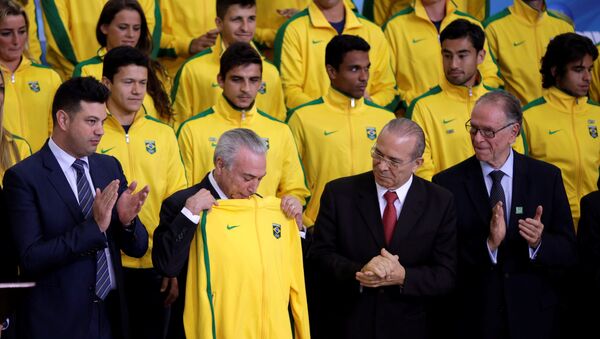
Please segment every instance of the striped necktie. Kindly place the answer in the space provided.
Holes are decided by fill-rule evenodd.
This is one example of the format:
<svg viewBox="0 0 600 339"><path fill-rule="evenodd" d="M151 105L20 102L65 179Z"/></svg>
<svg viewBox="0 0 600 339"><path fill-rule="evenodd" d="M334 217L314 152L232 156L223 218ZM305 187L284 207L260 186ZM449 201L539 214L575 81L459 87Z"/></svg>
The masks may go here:
<svg viewBox="0 0 600 339"><path fill-rule="evenodd" d="M85 220L88 218L91 212L94 199L90 186L84 171L84 161L77 159L72 165L77 174L77 191L79 203ZM104 300L108 293L111 286L107 258L104 248L96 252L96 272L95 293L100 299Z"/></svg>

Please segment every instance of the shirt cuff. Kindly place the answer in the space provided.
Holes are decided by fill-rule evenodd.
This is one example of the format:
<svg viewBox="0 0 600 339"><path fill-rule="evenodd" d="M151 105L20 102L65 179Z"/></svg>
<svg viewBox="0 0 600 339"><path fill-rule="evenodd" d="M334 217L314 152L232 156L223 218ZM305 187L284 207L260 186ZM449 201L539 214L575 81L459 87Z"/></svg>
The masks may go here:
<svg viewBox="0 0 600 339"><path fill-rule="evenodd" d="M497 264L497 257L498 249L492 251L489 246L486 239L486 248L487 246L489 256L491 260L494 265Z"/></svg>
<svg viewBox="0 0 600 339"><path fill-rule="evenodd" d="M189 219L192 223L197 224L200 222L200 215L194 215L190 210L185 207L183 207L181 211L181 213Z"/></svg>
<svg viewBox="0 0 600 339"><path fill-rule="evenodd" d="M533 248L529 247L529 256L531 260L535 260L536 257L540 247L541 247L541 240L540 242L536 248Z"/></svg>

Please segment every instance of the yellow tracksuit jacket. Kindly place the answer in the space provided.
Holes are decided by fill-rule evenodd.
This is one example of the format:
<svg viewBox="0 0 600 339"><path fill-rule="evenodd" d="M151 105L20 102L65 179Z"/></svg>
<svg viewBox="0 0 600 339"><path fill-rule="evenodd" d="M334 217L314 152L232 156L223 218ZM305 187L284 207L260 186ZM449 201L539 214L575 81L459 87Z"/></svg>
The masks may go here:
<svg viewBox="0 0 600 339"><path fill-rule="evenodd" d="M274 49L274 62L280 71L287 107L292 108L316 99L326 94L329 87L330 81L325 68L325 50L327 44L337 33L313 1L305 10L300 12L285 23L278 31ZM397 103L395 83L391 66L391 56L389 47L380 28L366 19L355 14L345 2L345 26L342 34L359 35L371 45L369 55L371 63L370 75L367 92L376 104L394 109Z"/></svg>
<svg viewBox="0 0 600 339"><path fill-rule="evenodd" d="M542 79L539 71L541 67L541 58L545 53L547 45L554 36L564 33L574 31L573 26L550 11L539 13L521 0L515 0L514 4L488 19L484 22L485 30L491 52L497 63L505 83L505 89L517 96L523 105L534 99L542 96Z"/></svg>
<svg viewBox="0 0 600 339"><path fill-rule="evenodd" d="M133 268L153 268L151 255L153 242L153 233L159 223L159 216L161 205L164 199L176 192L187 187L184 168L181 159L175 134L171 127L147 115L138 112L127 134L116 118L109 114L104 124L104 134L97 149L98 153L110 155L116 157L120 162L128 182L137 181L138 190L148 184L150 192L139 214L140 219L147 229L149 236L149 245L148 250L142 258L134 258L122 254L122 260L123 266Z"/></svg>
<svg viewBox="0 0 600 339"><path fill-rule="evenodd" d="M594 61L592 76L591 85L589 93L590 98L595 101L600 101L600 57ZM598 49L600 45L596 45Z"/></svg>
<svg viewBox="0 0 600 339"><path fill-rule="evenodd" d="M225 49L222 40L219 38L214 46L199 53L185 62L178 71L174 81L171 96L175 113L176 127L192 116L209 108L214 105L218 97L222 95L222 91L217 81L217 77L220 67L220 58ZM278 120L284 121L286 112L281 81L278 70L263 57L262 85L256 97L256 103L259 110L271 113Z"/></svg>
<svg viewBox="0 0 600 339"><path fill-rule="evenodd" d="M284 24L287 19L283 16L277 13L277 9L284 9L293 8L301 10L309 6L310 0L280 0L276 1L268 0L256 0L256 7L257 12L256 23L256 30L254 40L261 44L265 45L269 47L273 47L274 40L278 29Z"/></svg>
<svg viewBox="0 0 600 339"><path fill-rule="evenodd" d="M162 14L162 27L159 56L161 62L166 68L170 76L174 77L181 64L190 56L189 51L189 47L193 39L198 37L204 34L208 31L216 28L215 20L216 16L216 0L160 0L160 11Z"/></svg>
<svg viewBox="0 0 600 339"><path fill-rule="evenodd" d="M443 81L444 75L442 62L441 47L439 40L439 33L427 14L421 0L416 0L414 6L401 11L392 17L384 26L384 33L392 49L394 71L399 93L404 105L408 106L416 98ZM486 55L482 64L478 68L483 78L483 82L489 86L496 88L502 86L502 81L498 75L498 69L492 59L486 42L484 46ZM457 19L464 19L481 26L480 22L466 13L458 11L454 2L448 1L446 7L446 14L441 23L440 32L453 21Z"/></svg>
<svg viewBox="0 0 600 339"><path fill-rule="evenodd" d="M8 132L6 136L7 137L8 145L7 145L10 153L11 161L13 165L17 163L17 159L21 161L32 154L31 148L29 144L25 139L21 137ZM2 187L3 177L6 169L0 168L0 187ZM14 151L16 151L16 155Z"/></svg>
<svg viewBox="0 0 600 339"><path fill-rule="evenodd" d="M4 76L5 95L4 104L4 127L9 131L27 140L31 146L33 152L38 151L43 145L50 134L52 127L52 117L51 108L54 95L61 82L59 75L48 67L34 63L30 60L24 57L14 73L0 64L0 68Z"/></svg>
<svg viewBox="0 0 600 339"><path fill-rule="evenodd" d="M83 1L63 0L41 0L44 19L44 26L47 42L47 53L46 58L48 62L60 75L64 79L68 79L73 72L74 66L81 61L88 59L94 56L100 47L95 37L95 30L101 11L108 0L87 0ZM153 37L153 44L157 53L161 34L160 29L161 16L157 6L158 0L138 0L145 14L149 30Z"/></svg>
<svg viewBox="0 0 600 339"><path fill-rule="evenodd" d="M296 142L311 193L311 198L304 214L304 224L310 226L314 224L319 210L321 194L326 183L334 179L361 173L371 170L372 162L370 155L370 149L374 144L378 134L386 123L395 118L392 113L364 99L352 99L331 87L326 96L301 106L291 112L288 123Z"/></svg>
<svg viewBox="0 0 600 339"><path fill-rule="evenodd" d="M585 195L597 189L600 163L600 140L598 136L598 126L600 122L600 108L596 102L590 101L587 97L575 98L554 87L543 91L544 95L540 98L535 100L524 107L524 131L529 147L529 155L534 158L554 164L561 169L563 180L569 201L575 225L577 225L580 213L580 199Z"/></svg>
<svg viewBox="0 0 600 339"><path fill-rule="evenodd" d="M266 163L266 175L262 180L258 188L258 193L264 196L269 196L273 195L281 197L285 194L290 194L297 197L303 205L309 194L293 137L287 125L256 109L256 105L244 112L237 111L227 102L224 96L220 96L213 107L190 118L181 125L177 134L188 181L192 183L200 182L206 173L214 168L213 159L214 149L221 134L231 129L238 128L247 128L252 130L265 140L268 147Z"/></svg>
<svg viewBox="0 0 600 339"><path fill-rule="evenodd" d="M280 211L280 199L272 197L261 198L254 196L247 199L219 200L219 205L212 208L210 212L203 212L198 230L191 244L187 277L184 319L186 337L192 339L240 339L308 339L310 335L300 239L295 222Z"/></svg>
<svg viewBox="0 0 600 339"><path fill-rule="evenodd" d="M72 77L92 76L93 77L100 81L102 80L103 66L103 58L106 53L106 48L102 48L98 51L98 55L87 60L81 62L77 64L73 72ZM148 115L170 125L173 124L173 118L169 119L165 119L159 116L158 111L157 111L152 98L147 92L143 101L143 105L138 114L144 115Z"/></svg>
<svg viewBox="0 0 600 339"><path fill-rule="evenodd" d="M364 0L363 14L378 25L382 26L393 15L411 5L412 0ZM456 5L459 10L470 14L480 21L484 20L489 14L489 5L487 1L477 0L450 0Z"/></svg>

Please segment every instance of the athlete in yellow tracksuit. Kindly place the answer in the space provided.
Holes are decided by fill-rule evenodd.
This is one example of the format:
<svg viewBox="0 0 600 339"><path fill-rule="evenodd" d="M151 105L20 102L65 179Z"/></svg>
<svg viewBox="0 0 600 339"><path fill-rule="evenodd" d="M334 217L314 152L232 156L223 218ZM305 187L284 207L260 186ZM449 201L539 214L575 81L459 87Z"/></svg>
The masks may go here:
<svg viewBox="0 0 600 339"><path fill-rule="evenodd" d="M325 48L331 38L338 35L337 31L332 27L314 1L304 10L298 13L284 24L278 31L274 49L275 53L274 62L281 74L287 108L293 108L316 99L326 94L329 87L329 78L323 65L325 58ZM376 104L392 109L397 105L396 96L395 82L391 66L391 56L389 47L380 28L364 18L355 14L347 3L344 3L345 15L345 24L342 34L358 35L369 43L371 47L369 54L372 64L370 70L370 78L366 92Z"/></svg>
<svg viewBox="0 0 600 339"><path fill-rule="evenodd" d="M102 80L103 61L104 55L107 53L106 48L101 48L96 56L77 64L73 72L73 77L87 76L91 76L100 81ZM143 105L138 114L150 116L168 124L172 124L171 120L160 117L153 100L147 92L143 101ZM167 85L166 80L163 84Z"/></svg>
<svg viewBox="0 0 600 339"><path fill-rule="evenodd" d="M544 90L542 97L531 102L523 108L524 112L524 130L529 149L529 155L534 158L551 163L560 168L575 224L577 225L580 213L579 203L583 196L597 189L600 163L600 138L598 138L598 126L600 122L600 106L586 97L574 97L554 87Z"/></svg>
<svg viewBox="0 0 600 339"><path fill-rule="evenodd" d="M380 26L384 25L387 20L400 11L411 5L412 0L364 0L363 11L365 16ZM452 2L457 5L457 8L461 11L468 13L480 21L484 20L489 14L489 2L478 0L453 0Z"/></svg>
<svg viewBox="0 0 600 339"><path fill-rule="evenodd" d="M109 113L104 125L104 134L96 152L114 156L120 161L125 175L128 180L137 180L139 189L147 184L150 188L150 193L139 214L140 219L148 231L149 237L149 249L142 258L134 258L123 255L123 266L133 268L152 268L151 253L153 234L159 223L159 214L162 201L177 191L187 187L184 168L181 159L175 133L171 127L148 115L141 114L137 112L133 122L127 133L117 118Z"/></svg>
<svg viewBox="0 0 600 339"><path fill-rule="evenodd" d="M406 116L420 125L425 135L425 148L423 156L424 161L422 166L415 172L419 177L429 180L437 173L454 165L472 156L474 152L470 136L464 125L469 119L473 108L477 100L487 92L494 89L480 83L472 87L452 85L444 77L444 81L420 97L416 98L408 109ZM526 152L523 139L520 135L513 146L514 150L522 154Z"/></svg>
<svg viewBox="0 0 600 339"><path fill-rule="evenodd" d="M162 26L159 55L160 61L166 68L170 76L174 77L181 64L190 56L190 47L192 40L216 28L215 20L216 14L216 0L160 0L160 11L162 15Z"/></svg>
<svg viewBox="0 0 600 339"><path fill-rule="evenodd" d="M192 339L220 338L269 339L309 339L310 335L300 240L294 219L287 219L280 209L280 200L273 197L260 198L253 196L247 199L219 200L219 206L213 206L210 212L203 212L200 224L190 248L185 301L184 322L186 337Z"/></svg>
<svg viewBox="0 0 600 339"><path fill-rule="evenodd" d="M213 162L214 149L219 138L223 132L235 128L247 128L252 130L265 140L268 146L267 159L267 175L263 178L257 192L264 196L274 195L280 197L287 194L295 196L303 205L309 195L293 137L287 125L258 110L255 103L250 109L243 111L237 111L229 104L222 94L213 107L190 118L181 125L177 134L188 181L192 183L200 182L204 175L214 167Z"/></svg>
<svg viewBox="0 0 600 339"><path fill-rule="evenodd" d="M4 76L5 95L4 102L4 118L3 125L9 131L27 140L33 152L38 151L46 141L52 128L52 117L51 108L54 95L61 82L59 75L48 67L34 63L23 56L21 62L13 73L1 64L0 69Z"/></svg>
<svg viewBox="0 0 600 339"><path fill-rule="evenodd" d="M173 84L171 98L175 115L175 128L189 118L194 115L204 111L214 105L218 97L222 95L222 91L217 81L220 65L220 57L226 48L220 36L215 45L197 54L185 62L178 71ZM263 57L262 85L256 98L256 106L262 111L269 112L274 117L281 121L285 120L286 112L281 81L278 70Z"/></svg>
<svg viewBox="0 0 600 339"><path fill-rule="evenodd" d="M108 0L89 0L81 1L59 0L41 0L44 18L44 28L47 41L47 53L46 58L48 62L60 75L64 79L68 79L71 75L75 66L80 62L94 56L100 47L95 37L95 30L101 11ZM144 11L149 29L153 36L160 36L160 25L155 24L161 22L160 11L158 11L158 0L138 0Z"/></svg>
<svg viewBox="0 0 600 339"><path fill-rule="evenodd" d="M7 132L5 136L7 144L6 146L10 155L10 160L13 165L20 161L21 161L32 154L31 148L28 142L23 138L6 131ZM0 164L0 187L2 187L2 183L4 174L7 168L2 168Z"/></svg>
<svg viewBox="0 0 600 339"><path fill-rule="evenodd" d="M484 24L486 34L491 52L497 63L505 83L505 89L517 96L523 105L534 99L542 96L542 79L539 71L541 66L541 58L545 53L547 45L552 38L559 34L574 31L574 26L550 11L544 9L541 13L531 7L522 0L515 0L513 5L486 20Z"/></svg>
<svg viewBox="0 0 600 339"><path fill-rule="evenodd" d="M356 99L347 96L331 87L329 92L323 97L299 107L291 112L288 123L296 142L311 193L311 198L304 214L304 224L310 226L314 224L319 209L321 195L325 184L331 180L368 171L372 168L372 160L370 156L370 150L383 126L395 117L392 113L362 98Z"/></svg>
<svg viewBox="0 0 600 339"><path fill-rule="evenodd" d="M427 14L421 0L416 0L413 6L399 12L390 19L384 26L384 32L392 51L394 72L399 94L405 106L409 105L413 100L441 82L444 77L439 39L439 33L455 19L464 19L481 26L481 23L469 15L458 10L452 1L446 1L446 14L440 25L439 32ZM489 86L496 88L502 86L502 81L498 76L498 70L489 53L486 41L483 46L486 54L483 62L478 68L483 78L483 82Z"/></svg>
<svg viewBox="0 0 600 339"><path fill-rule="evenodd" d="M28 33L28 49L29 57L33 60L38 63L40 62L42 56L42 52L41 45L38 34L38 25L36 11L36 6L35 1L30 1L25 5L23 6L27 15L28 20L29 24Z"/></svg>

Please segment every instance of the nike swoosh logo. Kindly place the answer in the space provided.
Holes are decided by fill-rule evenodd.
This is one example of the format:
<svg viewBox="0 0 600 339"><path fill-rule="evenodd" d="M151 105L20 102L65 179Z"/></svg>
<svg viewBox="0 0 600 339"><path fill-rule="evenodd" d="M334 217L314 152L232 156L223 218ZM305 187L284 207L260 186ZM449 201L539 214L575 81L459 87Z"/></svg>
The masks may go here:
<svg viewBox="0 0 600 339"><path fill-rule="evenodd" d="M560 129L556 130L550 130L548 131L549 135L553 135L562 130Z"/></svg>
<svg viewBox="0 0 600 339"><path fill-rule="evenodd" d="M321 43L323 40L312 40L312 43L315 44Z"/></svg>
<svg viewBox="0 0 600 339"><path fill-rule="evenodd" d="M219 85L218 83L213 83L215 82L211 83L211 87L215 88L220 86Z"/></svg>
<svg viewBox="0 0 600 339"><path fill-rule="evenodd" d="M241 225L227 225L227 230L231 230L236 228L240 226Z"/></svg>
<svg viewBox="0 0 600 339"><path fill-rule="evenodd" d="M332 134L337 132L337 130L335 131L324 131L324 135L327 136L331 135Z"/></svg>
<svg viewBox="0 0 600 339"><path fill-rule="evenodd" d="M211 146L214 147L216 147L217 143L213 142L211 142Z"/></svg>
<svg viewBox="0 0 600 339"><path fill-rule="evenodd" d="M442 124L447 124L455 120L456 119L445 120L445 118L442 122L444 123Z"/></svg>
<svg viewBox="0 0 600 339"><path fill-rule="evenodd" d="M417 39L413 38L412 41L413 44L415 44L424 40L425 40L425 38Z"/></svg>
<svg viewBox="0 0 600 339"><path fill-rule="evenodd" d="M114 148L116 147L110 147L112 148L105 149L101 149L100 152L102 154L104 154L108 152Z"/></svg>
<svg viewBox="0 0 600 339"><path fill-rule="evenodd" d="M516 47L521 45L525 43L525 40L517 42L513 42L513 46L514 46Z"/></svg>

